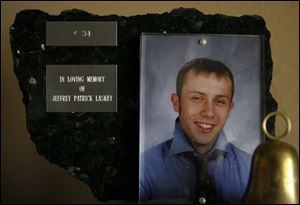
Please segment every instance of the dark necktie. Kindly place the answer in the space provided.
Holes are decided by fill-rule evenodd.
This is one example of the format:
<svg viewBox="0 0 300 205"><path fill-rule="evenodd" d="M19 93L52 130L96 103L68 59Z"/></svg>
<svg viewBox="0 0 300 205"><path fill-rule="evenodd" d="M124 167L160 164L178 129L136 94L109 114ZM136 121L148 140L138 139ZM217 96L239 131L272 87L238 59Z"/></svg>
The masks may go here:
<svg viewBox="0 0 300 205"><path fill-rule="evenodd" d="M209 176L208 169L208 162L205 160L197 159L195 156L194 161L196 166L197 178L196 192L194 202L196 204L213 204L217 203L216 197L216 193L214 185L210 175Z"/></svg>
<svg viewBox="0 0 300 205"><path fill-rule="evenodd" d="M212 155L207 159L200 159L197 157L192 154L194 153L187 153L189 158L192 158L194 162L196 170L196 188L195 193L194 204L216 204L217 202L215 187L212 179L208 172L208 161L216 159L218 152L216 151L212 153Z"/></svg>

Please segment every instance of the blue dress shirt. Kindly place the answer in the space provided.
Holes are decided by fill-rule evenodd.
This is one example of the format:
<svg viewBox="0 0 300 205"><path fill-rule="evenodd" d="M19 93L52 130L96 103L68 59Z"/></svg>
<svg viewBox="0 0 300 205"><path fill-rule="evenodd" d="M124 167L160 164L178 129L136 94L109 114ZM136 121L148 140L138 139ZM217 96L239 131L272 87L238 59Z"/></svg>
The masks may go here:
<svg viewBox="0 0 300 205"><path fill-rule="evenodd" d="M178 199L178 201L184 199L193 202L195 194L196 180L196 171L194 163L183 153L191 152L201 158L209 158L215 149L224 153L220 155L215 159L208 162L208 167L209 173L213 180L217 195L218 203L225 203L236 202L242 198L246 190L251 167L251 155L241 150L234 145L228 142L223 131L219 134L216 142L213 147L205 156L201 156L195 152L189 141L186 137L182 129L178 120L176 120L174 134L174 138L166 141L144 152L141 157L140 184L140 202L144 202L150 200Z"/></svg>

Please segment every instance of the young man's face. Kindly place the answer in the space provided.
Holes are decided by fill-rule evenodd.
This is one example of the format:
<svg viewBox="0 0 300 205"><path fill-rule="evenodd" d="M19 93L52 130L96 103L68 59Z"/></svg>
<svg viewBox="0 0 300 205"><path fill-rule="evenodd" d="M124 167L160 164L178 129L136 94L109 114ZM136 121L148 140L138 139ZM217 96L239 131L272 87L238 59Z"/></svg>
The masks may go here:
<svg viewBox="0 0 300 205"><path fill-rule="evenodd" d="M207 153L214 143L218 135L223 128L230 112L233 106L232 97L232 84L228 76L217 77L214 73L206 74L208 73L200 73L196 75L192 69L186 75L182 89L180 99L176 94L172 94L172 101L175 112L179 112L180 123L182 128L185 132L194 148L198 152L202 154Z"/></svg>

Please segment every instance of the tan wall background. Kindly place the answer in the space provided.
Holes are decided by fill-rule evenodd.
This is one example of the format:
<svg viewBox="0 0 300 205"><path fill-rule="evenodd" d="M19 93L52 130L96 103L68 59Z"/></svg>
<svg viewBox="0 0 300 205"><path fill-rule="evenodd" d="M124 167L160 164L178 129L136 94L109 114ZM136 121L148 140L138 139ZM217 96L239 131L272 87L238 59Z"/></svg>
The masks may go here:
<svg viewBox="0 0 300 205"><path fill-rule="evenodd" d="M258 15L263 17L271 34L271 40L272 58L274 63L271 90L272 94L279 104L279 110L291 118L293 125L292 133L283 140L290 144L299 152L299 56L299 2L280 2L182 2L52 2L1 2L1 202L8 203L20 203L24 202L41 203L97 203L88 186L75 179L60 167L50 163L37 154L34 144L30 141L30 137L26 128L25 109L21 101L22 95L12 68L12 57L9 42L9 26L13 24L17 12L26 9L39 9L57 16L62 10L77 8L99 15L115 14L127 16L150 13L162 13L180 7L195 8L206 14L214 14L218 13L232 16L249 15ZM284 126L280 126L284 122L278 119L277 132L281 132Z"/></svg>

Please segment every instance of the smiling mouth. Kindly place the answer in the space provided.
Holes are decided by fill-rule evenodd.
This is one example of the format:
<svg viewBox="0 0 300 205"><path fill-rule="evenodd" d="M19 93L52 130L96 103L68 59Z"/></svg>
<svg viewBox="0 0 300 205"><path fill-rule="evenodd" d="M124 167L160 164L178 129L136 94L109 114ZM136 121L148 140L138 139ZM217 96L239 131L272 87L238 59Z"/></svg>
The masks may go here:
<svg viewBox="0 0 300 205"><path fill-rule="evenodd" d="M205 129L209 129L209 128L213 127L213 125L205 123L197 123L198 125Z"/></svg>
<svg viewBox="0 0 300 205"><path fill-rule="evenodd" d="M201 131L206 133L211 131L213 129L214 125L214 124L205 123L201 122L195 122L195 124L199 127Z"/></svg>

